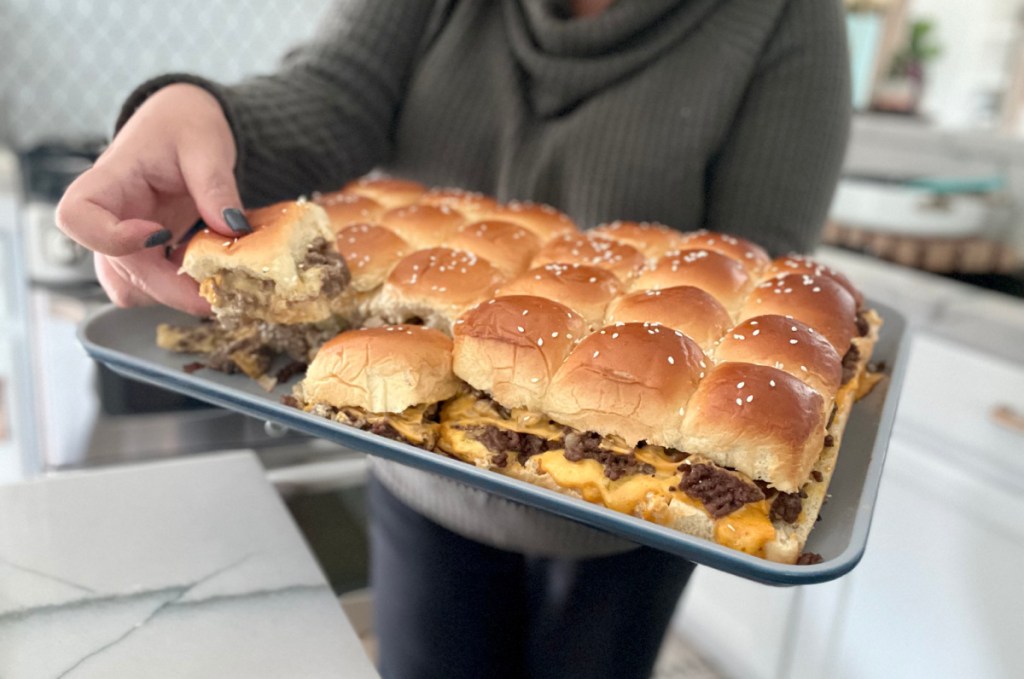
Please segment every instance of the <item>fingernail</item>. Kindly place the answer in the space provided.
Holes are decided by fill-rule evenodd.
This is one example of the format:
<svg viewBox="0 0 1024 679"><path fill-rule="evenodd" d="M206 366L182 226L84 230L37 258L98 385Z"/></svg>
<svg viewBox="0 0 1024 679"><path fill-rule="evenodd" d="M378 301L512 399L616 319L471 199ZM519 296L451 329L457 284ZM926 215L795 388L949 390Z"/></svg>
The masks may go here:
<svg viewBox="0 0 1024 679"><path fill-rule="evenodd" d="M144 245L146 248L150 248L165 244L171 240L173 234L167 229L161 229L150 234L145 240Z"/></svg>
<svg viewBox="0 0 1024 679"><path fill-rule="evenodd" d="M242 234L247 234L252 232L252 228L245 216L241 211L235 208L227 208L223 210L222 214L227 224L235 233Z"/></svg>

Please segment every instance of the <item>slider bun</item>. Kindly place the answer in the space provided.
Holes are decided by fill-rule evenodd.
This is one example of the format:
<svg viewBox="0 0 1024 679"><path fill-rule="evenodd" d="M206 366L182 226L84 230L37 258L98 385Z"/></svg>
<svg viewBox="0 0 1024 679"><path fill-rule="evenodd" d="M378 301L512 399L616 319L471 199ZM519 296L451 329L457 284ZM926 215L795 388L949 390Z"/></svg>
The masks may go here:
<svg viewBox="0 0 1024 679"><path fill-rule="evenodd" d="M499 271L485 260L471 253L447 248L431 248L414 252L400 259L387 277L375 302L373 311L388 322L395 323L418 317L427 325L450 332L452 321L467 309L490 297L493 290L504 280Z"/></svg>
<svg viewBox="0 0 1024 679"><path fill-rule="evenodd" d="M578 231L577 227L569 217L563 213L548 205L538 203L513 201L506 204L497 206L485 217L516 223L528 229L538 236L542 244L557 236Z"/></svg>
<svg viewBox="0 0 1024 679"><path fill-rule="evenodd" d="M725 334L715 350L714 359L719 362L741 362L773 367L788 373L805 383L824 397L827 403L834 398L840 386L842 378L841 357L825 338L801 321L778 315L763 315L744 321Z"/></svg>
<svg viewBox="0 0 1024 679"><path fill-rule="evenodd" d="M705 456L722 466L735 469L753 478L765 481L782 492L796 492L806 481L822 449L825 432L825 402L821 395L799 380L780 370L760 365L727 362L715 366L702 381L687 405L683 425L683 436L674 442L676 448Z"/></svg>
<svg viewBox="0 0 1024 679"><path fill-rule="evenodd" d="M854 298L859 309L863 303L863 298L862 294L845 275L829 267L801 255L792 254L773 260L769 267L761 274L762 278L773 278L792 273L804 273L814 276L830 278L849 292Z"/></svg>
<svg viewBox="0 0 1024 679"><path fill-rule="evenodd" d="M446 206L433 206L416 204L397 208L385 212L378 217L377 223L391 230L413 247L419 249L444 245L467 220L462 214Z"/></svg>
<svg viewBox="0 0 1024 679"><path fill-rule="evenodd" d="M413 406L442 401L454 395L459 389L459 382L452 372L452 341L439 331L417 326L396 325L378 328L367 328L342 333L323 345L310 365L301 386L303 398L308 404L326 404L336 407L358 407L373 413L399 413Z"/></svg>
<svg viewBox="0 0 1024 679"><path fill-rule="evenodd" d="M732 323L728 313L723 306L708 293L698 288L690 286L678 286L659 290L638 291L613 300L607 309L606 324L611 325L618 323L645 322L656 323L682 332L693 340L706 352L728 330Z"/></svg>
<svg viewBox="0 0 1024 679"><path fill-rule="evenodd" d="M439 207L445 206L462 214L468 219L475 221L485 219L498 207L498 203L493 199L481 193L473 192L455 188L434 188L419 196L418 204Z"/></svg>
<svg viewBox="0 0 1024 679"><path fill-rule="evenodd" d="M365 292L380 287L396 262L411 250L408 244L393 232L383 227L369 224L353 224L342 229L338 234L336 241L338 249L344 258L352 277L351 285L356 291Z"/></svg>
<svg viewBox="0 0 1024 679"><path fill-rule="evenodd" d="M537 267L548 263L579 264L598 267L611 271L623 282L630 280L644 264L643 254L631 246L587 233L566 233L547 242L533 260L533 266Z"/></svg>
<svg viewBox="0 0 1024 679"><path fill-rule="evenodd" d="M532 295L557 300L570 308L583 317L589 329L594 330L604 325L603 320L608 303L623 292L623 285L612 272L597 267L578 264L550 263L530 270L509 282L501 285L495 294L508 295Z"/></svg>
<svg viewBox="0 0 1024 679"><path fill-rule="evenodd" d="M711 250L700 249L671 252L659 258L640 272L631 285L631 290L662 289L679 286L692 286L707 291L733 315L737 312L751 287L752 279L742 265L734 259Z"/></svg>
<svg viewBox="0 0 1024 679"><path fill-rule="evenodd" d="M309 289L313 281L307 279L299 265L309 252L310 246L320 239L333 243L334 237L325 211L319 205L303 201L288 201L245 212L246 216L253 229L252 233L239 237L227 237L206 229L199 232L188 242L181 269L194 279L201 282L223 271L243 272L252 278L273 281L275 294L283 297L304 298L317 292Z"/></svg>
<svg viewBox="0 0 1024 679"><path fill-rule="evenodd" d="M755 275L770 264L771 258L764 249L752 242L744 239L726 234L704 230L681 234L683 241L682 249L707 249L731 257L743 264L749 273Z"/></svg>
<svg viewBox="0 0 1024 679"><path fill-rule="evenodd" d="M426 192L426 187L418 182L389 177L376 177L359 179L349 183L342 190L343 192L367 197L377 202L386 209L392 209L416 202L421 195Z"/></svg>
<svg viewBox="0 0 1024 679"><path fill-rule="evenodd" d="M582 431L594 431L604 435L618 435L632 447L642 440L663 445L678 439L683 412L682 408L696 388L707 365L704 354L695 342L678 331L656 325L629 323L619 326L610 326L584 338L576 347L555 374L544 402L544 411L551 419Z"/></svg>
<svg viewBox="0 0 1024 679"><path fill-rule="evenodd" d="M660 223L649 222L615 221L593 228L589 233L630 245L640 251L647 258L651 259L659 257L670 251L681 249L683 240L680 233Z"/></svg>
<svg viewBox="0 0 1024 679"><path fill-rule="evenodd" d="M492 299L466 312L454 324L454 370L457 375L475 388L489 392L496 401L509 408L522 407L541 412L543 396L554 373L586 330L583 319L564 305L539 297L515 295Z"/></svg>
<svg viewBox="0 0 1024 679"><path fill-rule="evenodd" d="M781 277L765 280L754 289L741 309L739 318L743 320L766 314L775 314L792 317L802 321L826 338L841 356L849 349L852 338L857 335L856 322L856 303L852 295L830 278L805 274L788 274Z"/></svg>
<svg viewBox="0 0 1024 679"><path fill-rule="evenodd" d="M486 259L508 278L514 277L525 270L540 247L540 242L537 236L523 227L513 223L504 221L491 220L465 224L446 242L447 246L472 252Z"/></svg>
<svg viewBox="0 0 1024 679"><path fill-rule="evenodd" d="M323 207L328 216L332 230L336 233L347 226L357 223L373 223L385 211L384 207L370 198L356 194L346 193L342 190L325 194L314 194L313 202Z"/></svg>

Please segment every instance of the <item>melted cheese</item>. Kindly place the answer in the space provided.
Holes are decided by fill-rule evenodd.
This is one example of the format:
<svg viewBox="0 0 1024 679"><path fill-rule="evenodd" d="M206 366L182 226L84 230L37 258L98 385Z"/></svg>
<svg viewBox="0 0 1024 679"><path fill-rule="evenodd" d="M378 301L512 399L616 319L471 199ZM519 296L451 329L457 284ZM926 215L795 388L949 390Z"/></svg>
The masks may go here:
<svg viewBox="0 0 1024 679"><path fill-rule="evenodd" d="M565 459L563 450L559 449L545 452L535 456L539 470L549 475L560 486L575 490L587 501L605 506L622 513L633 514L649 493L669 495L668 487L673 484L674 480L643 475L632 475L613 481L605 477L603 465L592 459L584 459L576 462Z"/></svg>
<svg viewBox="0 0 1024 679"><path fill-rule="evenodd" d="M510 419L501 418L484 402L471 395L466 394L448 401L442 408L442 422L464 428L474 426L492 426L535 435L548 440L556 440L562 437L563 431L559 426L550 423L546 417L523 409L512 409Z"/></svg>
<svg viewBox="0 0 1024 679"><path fill-rule="evenodd" d="M734 512L715 521L714 536L716 542L730 548L763 558L765 554L765 545L776 538L776 531L769 518L769 504L767 500L746 504Z"/></svg>

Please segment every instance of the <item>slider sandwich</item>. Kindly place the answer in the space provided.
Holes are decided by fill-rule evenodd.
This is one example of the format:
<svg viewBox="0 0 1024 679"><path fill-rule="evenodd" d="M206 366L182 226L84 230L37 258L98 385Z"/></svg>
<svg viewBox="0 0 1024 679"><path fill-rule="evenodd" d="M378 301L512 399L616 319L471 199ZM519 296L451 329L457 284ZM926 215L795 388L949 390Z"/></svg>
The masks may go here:
<svg viewBox="0 0 1024 679"><path fill-rule="evenodd" d="M534 267L550 263L581 264L607 269L616 275L623 283L628 282L645 263L643 254L631 245L588 233L566 233L547 242L533 260Z"/></svg>
<svg viewBox="0 0 1024 679"><path fill-rule="evenodd" d="M638 291L683 286L692 286L700 288L715 298L732 316L738 312L752 286L755 282L742 263L735 259L712 250L695 249L672 251L651 262L641 270L631 283L630 291Z"/></svg>
<svg viewBox="0 0 1024 679"><path fill-rule="evenodd" d="M335 246L335 237L323 208L313 203L302 201L281 203L246 213L254 232L238 238L222 236L206 229L196 234L187 245L181 270L199 282L200 293L211 305L214 320L190 329L163 325L158 328L157 345L173 351L205 354L208 367L229 372L239 370L254 378L262 378L277 355L285 354L297 361L308 362L321 344L339 331L342 315L350 309L349 270Z"/></svg>
<svg viewBox="0 0 1024 679"><path fill-rule="evenodd" d="M389 438L430 450L435 448L438 435L437 404L455 395L460 390L460 382L452 372L452 340L437 330L416 326L395 325L377 328L366 328L344 332L324 344L309 367L303 381L296 387L292 404L314 414Z"/></svg>
<svg viewBox="0 0 1024 679"><path fill-rule="evenodd" d="M649 222L616 221L600 225L589 231L591 234L630 245L638 250L648 259L654 259L663 255L670 251L682 249L684 241L683 234L659 223Z"/></svg>
<svg viewBox="0 0 1024 679"><path fill-rule="evenodd" d="M617 277L610 271L597 267L579 264L550 263L529 270L499 287L495 295L530 295L559 301L583 317L590 332L602 326L606 309L611 301L623 293L624 287Z"/></svg>

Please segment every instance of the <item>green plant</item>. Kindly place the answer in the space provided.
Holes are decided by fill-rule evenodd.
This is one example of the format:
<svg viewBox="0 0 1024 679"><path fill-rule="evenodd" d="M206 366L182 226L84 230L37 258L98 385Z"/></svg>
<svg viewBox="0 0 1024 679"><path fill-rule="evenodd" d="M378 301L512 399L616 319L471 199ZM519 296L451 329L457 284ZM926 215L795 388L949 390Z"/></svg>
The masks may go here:
<svg viewBox="0 0 1024 679"><path fill-rule="evenodd" d="M934 40L935 22L930 20L916 20L911 24L907 41L903 48L894 55L889 73L890 77L906 77L919 82L924 79L924 65L941 55L942 49Z"/></svg>

